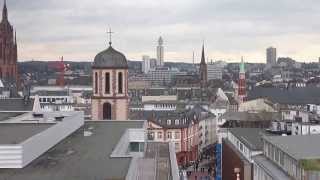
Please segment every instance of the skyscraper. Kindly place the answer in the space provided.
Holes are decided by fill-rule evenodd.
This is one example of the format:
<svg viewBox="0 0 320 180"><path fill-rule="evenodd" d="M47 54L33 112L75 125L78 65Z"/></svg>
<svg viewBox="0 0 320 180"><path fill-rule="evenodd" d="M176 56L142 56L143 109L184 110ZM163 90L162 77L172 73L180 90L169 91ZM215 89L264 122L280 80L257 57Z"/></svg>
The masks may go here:
<svg viewBox="0 0 320 180"><path fill-rule="evenodd" d="M267 47L266 54L267 64L270 65L275 65L277 62L277 53L276 48L270 47L268 49Z"/></svg>
<svg viewBox="0 0 320 180"><path fill-rule="evenodd" d="M14 83L17 84L18 79L17 60L17 46L16 35L14 32L13 28L8 19L8 13L6 4L5 0L4 3L2 15L2 20L0 24L0 79L4 79Z"/></svg>
<svg viewBox="0 0 320 180"><path fill-rule="evenodd" d="M157 53L157 66L161 66L160 67L164 65L164 53L163 40L161 36L160 36L158 40Z"/></svg>

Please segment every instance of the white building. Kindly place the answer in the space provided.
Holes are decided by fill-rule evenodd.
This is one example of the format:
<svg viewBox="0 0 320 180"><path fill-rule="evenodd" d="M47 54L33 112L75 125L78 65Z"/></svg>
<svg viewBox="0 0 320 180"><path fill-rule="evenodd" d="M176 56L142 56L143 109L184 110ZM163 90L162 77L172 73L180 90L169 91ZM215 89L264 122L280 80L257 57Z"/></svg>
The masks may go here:
<svg viewBox="0 0 320 180"><path fill-rule="evenodd" d="M145 55L143 56L142 57L142 61L143 59L142 64L142 69L143 73L147 74L151 68L150 57L146 55Z"/></svg>
<svg viewBox="0 0 320 180"><path fill-rule="evenodd" d="M307 135L316 134L320 134L320 124L307 123L295 122L296 123L292 123L292 135Z"/></svg>
<svg viewBox="0 0 320 180"><path fill-rule="evenodd" d="M171 69L167 67L158 67L154 69L151 69L148 73L145 78L145 80L149 82L153 85L167 85L172 82L173 78L177 75L185 75L188 73L184 72L180 72L178 69L174 68Z"/></svg>
<svg viewBox="0 0 320 180"><path fill-rule="evenodd" d="M66 90L59 91L51 90L46 91L42 90L43 91L37 91L31 94L30 98L34 99L38 98L40 105L42 111L50 112L55 111L74 111L75 103L74 97L71 95L70 91Z"/></svg>
<svg viewBox="0 0 320 180"><path fill-rule="evenodd" d="M214 62L216 63L211 63L207 64L207 76L208 80L220 79L221 81L222 77L223 69L225 65L225 63L223 62Z"/></svg>

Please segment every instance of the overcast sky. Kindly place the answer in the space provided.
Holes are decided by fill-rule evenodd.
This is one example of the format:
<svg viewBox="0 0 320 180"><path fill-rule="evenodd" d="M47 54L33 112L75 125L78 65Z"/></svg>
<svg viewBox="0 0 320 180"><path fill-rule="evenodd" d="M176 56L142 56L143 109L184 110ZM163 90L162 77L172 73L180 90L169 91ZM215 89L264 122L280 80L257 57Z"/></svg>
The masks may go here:
<svg viewBox="0 0 320 180"><path fill-rule="evenodd" d="M186 61L192 62L192 52L195 51L196 60L199 61L202 42L205 41L206 56L215 60L221 59L232 61L239 60L242 55L249 62L265 62L265 49L270 46L277 47L279 56L289 56L302 61L316 61L320 55L320 0L7 0L10 22L17 29L19 48L19 60L54 60L63 55L66 60L92 60L97 53L107 47L108 39L106 32L109 25L115 33L113 37L113 46L126 55L128 59L140 60L142 55L156 56L157 39L160 35L164 38L165 54L165 60Z"/></svg>

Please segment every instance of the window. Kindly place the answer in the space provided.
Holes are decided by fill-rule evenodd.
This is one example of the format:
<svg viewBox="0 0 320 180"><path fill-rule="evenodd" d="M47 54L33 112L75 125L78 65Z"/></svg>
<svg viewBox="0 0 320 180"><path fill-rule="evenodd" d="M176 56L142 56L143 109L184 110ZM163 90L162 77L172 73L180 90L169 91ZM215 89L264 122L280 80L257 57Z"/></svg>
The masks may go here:
<svg viewBox="0 0 320 180"><path fill-rule="evenodd" d="M180 144L179 143L175 143L175 149L176 151L180 151Z"/></svg>
<svg viewBox="0 0 320 180"><path fill-rule="evenodd" d="M106 73L105 74L105 94L110 94L110 73L108 72Z"/></svg>
<svg viewBox="0 0 320 180"><path fill-rule="evenodd" d="M175 122L176 125L180 124L179 123L179 119L176 119Z"/></svg>
<svg viewBox="0 0 320 180"><path fill-rule="evenodd" d="M160 139L162 139L162 132L158 132L157 134L157 138Z"/></svg>
<svg viewBox="0 0 320 180"><path fill-rule="evenodd" d="M118 93L122 94L123 92L123 76L122 72L119 72L118 75Z"/></svg>
<svg viewBox="0 0 320 180"><path fill-rule="evenodd" d="M172 139L172 132L168 132L167 134L167 138L170 139Z"/></svg>
<svg viewBox="0 0 320 180"><path fill-rule="evenodd" d="M175 139L180 139L180 132L178 131L176 132L175 133Z"/></svg>
<svg viewBox="0 0 320 180"><path fill-rule="evenodd" d="M279 162L279 151L276 147L275 149L275 161L278 162Z"/></svg>
<svg viewBox="0 0 320 180"><path fill-rule="evenodd" d="M98 91L98 74L99 73L95 72L95 92L97 95Z"/></svg>
<svg viewBox="0 0 320 180"><path fill-rule="evenodd" d="M171 125L171 120L167 120L167 125Z"/></svg>
<svg viewBox="0 0 320 180"><path fill-rule="evenodd" d="M284 155L282 151L281 150L279 154L280 158L280 165L283 166L284 166Z"/></svg>

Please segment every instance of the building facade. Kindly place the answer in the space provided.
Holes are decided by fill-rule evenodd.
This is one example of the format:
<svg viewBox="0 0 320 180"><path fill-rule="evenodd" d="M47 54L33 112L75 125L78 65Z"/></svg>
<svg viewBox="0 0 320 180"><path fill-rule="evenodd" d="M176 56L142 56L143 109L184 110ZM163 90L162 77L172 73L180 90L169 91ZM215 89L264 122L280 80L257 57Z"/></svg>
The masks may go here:
<svg viewBox="0 0 320 180"><path fill-rule="evenodd" d="M109 48L96 55L92 68L93 85L92 108L92 120L128 120L128 105L129 101L128 94L128 67L126 57L121 53L117 51L112 47L110 42Z"/></svg>
<svg viewBox="0 0 320 180"><path fill-rule="evenodd" d="M143 56L142 57L142 61L143 59L142 64L142 72L146 74L147 73L150 71L151 66L149 65L151 65L150 61L150 57L146 55L145 55Z"/></svg>
<svg viewBox="0 0 320 180"><path fill-rule="evenodd" d="M213 80L217 79L221 80L222 78L223 66L217 63L211 63L207 65L207 76L208 80Z"/></svg>
<svg viewBox="0 0 320 180"><path fill-rule="evenodd" d="M267 48L266 52L267 60L267 64L270 65L275 65L277 62L277 53L276 48L270 47L268 48Z"/></svg>
<svg viewBox="0 0 320 180"><path fill-rule="evenodd" d="M4 79L8 81L12 82L16 84L18 79L17 58L17 44L16 35L13 28L8 19L8 12L6 4L6 0L4 3L2 15L2 20L0 24L0 79Z"/></svg>

